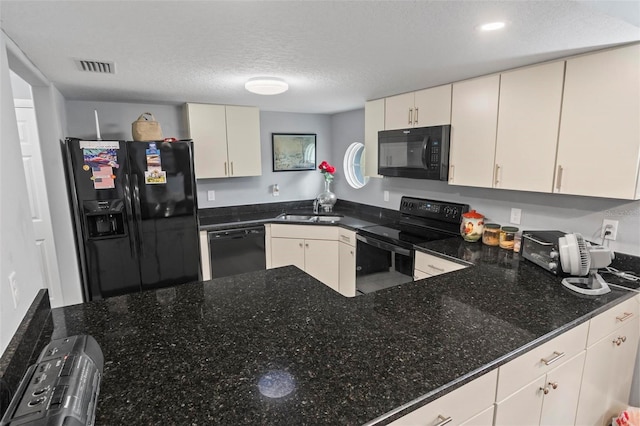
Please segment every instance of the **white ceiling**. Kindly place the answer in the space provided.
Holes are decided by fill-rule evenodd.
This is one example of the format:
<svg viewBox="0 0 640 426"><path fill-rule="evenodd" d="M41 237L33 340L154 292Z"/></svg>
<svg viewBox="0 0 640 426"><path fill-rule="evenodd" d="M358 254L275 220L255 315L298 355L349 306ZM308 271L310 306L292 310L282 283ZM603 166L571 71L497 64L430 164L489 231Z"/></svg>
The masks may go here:
<svg viewBox="0 0 640 426"><path fill-rule="evenodd" d="M2 1L0 5L1 27L67 99L82 100L164 103L200 102L259 106L262 110L319 113L334 113L363 107L365 101L618 44L640 40L640 1L156 1L145 0L131 1ZM261 96L245 92L244 83L249 78L266 75L283 78L290 83L290 90L283 95ZM76 68L74 58L116 62L116 75L82 73ZM509 25L501 32L481 33L475 29L478 24L504 19Z"/></svg>

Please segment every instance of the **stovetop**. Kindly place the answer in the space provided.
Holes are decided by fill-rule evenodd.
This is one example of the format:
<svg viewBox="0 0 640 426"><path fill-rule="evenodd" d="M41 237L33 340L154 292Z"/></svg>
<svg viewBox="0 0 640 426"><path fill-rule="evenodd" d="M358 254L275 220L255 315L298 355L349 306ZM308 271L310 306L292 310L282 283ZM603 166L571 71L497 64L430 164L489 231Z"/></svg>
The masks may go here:
<svg viewBox="0 0 640 426"><path fill-rule="evenodd" d="M410 197L402 197L400 207L401 219L395 222L382 225L375 225L361 228L357 231L362 235L373 237L400 246L411 248L412 245L459 236L459 227L461 222L462 214L469 210L469 205L422 199Z"/></svg>

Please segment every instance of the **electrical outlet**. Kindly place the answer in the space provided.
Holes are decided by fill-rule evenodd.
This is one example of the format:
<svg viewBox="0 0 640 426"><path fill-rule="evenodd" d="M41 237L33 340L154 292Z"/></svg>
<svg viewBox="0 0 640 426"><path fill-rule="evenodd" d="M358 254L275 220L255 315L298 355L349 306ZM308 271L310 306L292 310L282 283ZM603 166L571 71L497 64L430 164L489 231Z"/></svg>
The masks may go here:
<svg viewBox="0 0 640 426"><path fill-rule="evenodd" d="M383 197L385 202L388 202L389 200L389 191L386 191L386 189L383 193Z"/></svg>
<svg viewBox="0 0 640 426"><path fill-rule="evenodd" d="M602 232L601 238L611 240L616 240L617 234L618 224L618 220L613 220L603 219Z"/></svg>
<svg viewBox="0 0 640 426"><path fill-rule="evenodd" d="M519 224L521 223L521 219L522 209L512 208L511 210L510 223L515 224Z"/></svg>
<svg viewBox="0 0 640 426"><path fill-rule="evenodd" d="M207 200L210 201L215 201L215 191L213 190L208 190L207 193Z"/></svg>
<svg viewBox="0 0 640 426"><path fill-rule="evenodd" d="M9 283L13 300L14 308L17 308L18 304L18 289L16 283L16 273L17 272L13 271L9 274L8 279Z"/></svg>

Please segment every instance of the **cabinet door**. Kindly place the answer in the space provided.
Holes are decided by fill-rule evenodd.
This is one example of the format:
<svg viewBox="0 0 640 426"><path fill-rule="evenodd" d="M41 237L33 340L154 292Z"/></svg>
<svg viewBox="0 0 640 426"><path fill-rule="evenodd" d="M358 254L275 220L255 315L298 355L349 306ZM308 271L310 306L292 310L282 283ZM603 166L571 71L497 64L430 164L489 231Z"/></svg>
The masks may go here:
<svg viewBox="0 0 640 426"><path fill-rule="evenodd" d="M229 165L229 176L235 177L246 176L258 176L262 174L261 169L260 117L258 108L254 107L226 106L227 141Z"/></svg>
<svg viewBox="0 0 640 426"><path fill-rule="evenodd" d="M636 186L638 178L638 159L640 155L640 72L640 45L627 47L579 57L567 60L564 92L557 158L558 175L554 187L554 192L567 194L597 196L610 198L633 199L639 197Z"/></svg>
<svg viewBox="0 0 640 426"><path fill-rule="evenodd" d="M623 326L588 348L585 363L580 394L576 424L583 425L602 425L608 419L616 415L627 405L630 392L638 343L640 326L636 320ZM619 338L625 337L625 341L617 344Z"/></svg>
<svg viewBox="0 0 640 426"><path fill-rule="evenodd" d="M507 189L546 192L552 192L555 167L555 162L564 75L564 61L531 67L501 74L495 165L494 187Z"/></svg>
<svg viewBox="0 0 640 426"><path fill-rule="evenodd" d="M305 270L304 247L304 240L300 239L286 238L271 238L271 264L273 268L289 265L293 265L296 266L302 270Z"/></svg>
<svg viewBox="0 0 640 426"><path fill-rule="evenodd" d="M624 409L628 406L636 361L639 337L640 337L640 324L637 320L626 324L611 335L613 357L608 361L612 365L611 384L609 393L610 397L610 403L607 411L605 415L605 420L619 414ZM612 343L620 341L620 345Z"/></svg>
<svg viewBox="0 0 640 426"><path fill-rule="evenodd" d="M193 139L194 147L194 163L196 178L213 178L226 177L228 168L227 159L227 143L226 120L225 106L221 105L193 104L187 104L187 110L189 137Z"/></svg>
<svg viewBox="0 0 640 426"><path fill-rule="evenodd" d="M346 243L340 242L339 245L339 290L342 295L349 297L354 297L356 294L356 261L355 252L356 248Z"/></svg>
<svg viewBox="0 0 640 426"><path fill-rule="evenodd" d="M449 179L450 184L480 187L492 187L494 172L494 163L500 75L495 75L489 76L453 84L451 126L450 168Z"/></svg>
<svg viewBox="0 0 640 426"><path fill-rule="evenodd" d="M452 84L446 85L418 91L414 95L414 102L415 106L414 115L414 127L420 127L442 125L446 125L451 123L451 98Z"/></svg>
<svg viewBox="0 0 640 426"><path fill-rule="evenodd" d="M339 292L339 244L337 241L317 240L304 240L305 248L305 271L312 276L335 290Z"/></svg>
<svg viewBox="0 0 640 426"><path fill-rule="evenodd" d="M535 425L539 424L544 394L542 389L544 388L546 376L543 375L508 397L504 400L496 404L495 426L531 425Z"/></svg>
<svg viewBox="0 0 640 426"><path fill-rule="evenodd" d="M414 93L412 92L385 98L385 130L401 129L413 127L414 107Z"/></svg>
<svg viewBox="0 0 640 426"><path fill-rule="evenodd" d="M365 175L371 177L382 177L378 172L378 132L385 129L385 98L372 101L365 102Z"/></svg>
<svg viewBox="0 0 640 426"><path fill-rule="evenodd" d="M547 374L545 385L549 393L544 396L540 424L543 425L556 425L560 426L573 425L575 421L585 356L585 350L577 356L561 365Z"/></svg>
<svg viewBox="0 0 640 426"><path fill-rule="evenodd" d="M199 231L199 238L201 258L201 270L202 280L211 280L210 254L208 239L208 231Z"/></svg>
<svg viewBox="0 0 640 426"><path fill-rule="evenodd" d="M443 259L439 257L416 251L415 254L415 268L425 273L430 276L434 276L466 268L466 266L461 264Z"/></svg>
<svg viewBox="0 0 640 426"><path fill-rule="evenodd" d="M470 419L459 425L461 426L493 426L494 411L494 407L492 405L491 407L482 412Z"/></svg>

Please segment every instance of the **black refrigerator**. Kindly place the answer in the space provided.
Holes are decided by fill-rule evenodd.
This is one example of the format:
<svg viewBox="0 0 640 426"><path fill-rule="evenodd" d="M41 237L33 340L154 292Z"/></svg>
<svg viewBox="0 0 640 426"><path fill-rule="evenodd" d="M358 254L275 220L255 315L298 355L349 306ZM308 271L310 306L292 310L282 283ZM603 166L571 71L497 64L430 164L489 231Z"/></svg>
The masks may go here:
<svg viewBox="0 0 640 426"><path fill-rule="evenodd" d="M190 140L171 142L92 141L69 138L63 142L63 147L70 200L74 216L74 221L85 302L128 293L201 280L196 188L193 160L193 144Z"/></svg>

